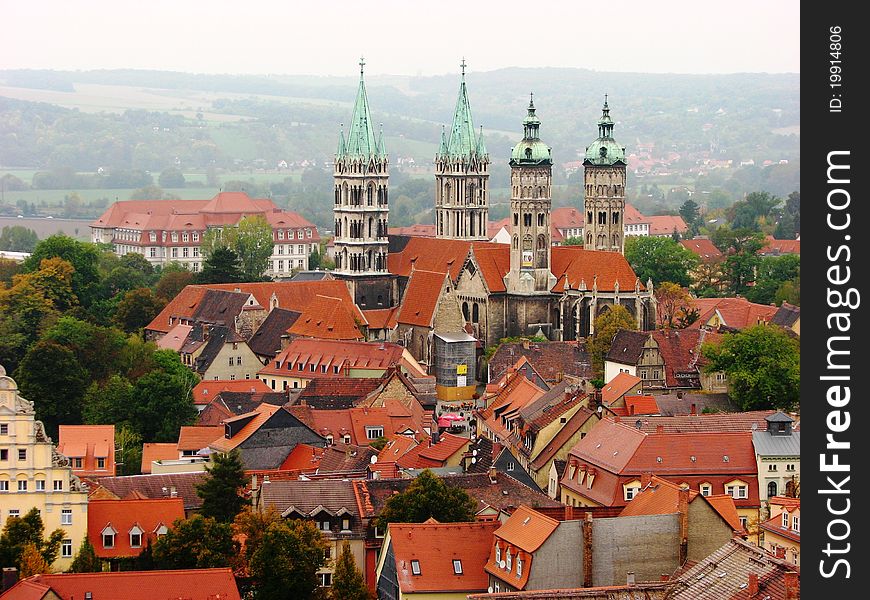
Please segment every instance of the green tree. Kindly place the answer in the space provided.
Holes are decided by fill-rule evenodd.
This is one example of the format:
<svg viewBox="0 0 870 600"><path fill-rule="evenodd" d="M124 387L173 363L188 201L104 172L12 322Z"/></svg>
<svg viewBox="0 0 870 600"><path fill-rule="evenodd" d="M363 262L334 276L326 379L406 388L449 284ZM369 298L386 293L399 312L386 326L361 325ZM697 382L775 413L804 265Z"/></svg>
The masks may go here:
<svg viewBox="0 0 870 600"><path fill-rule="evenodd" d="M134 252L130 252L119 257L119 265L131 268L138 271L147 277L149 277L154 274L154 266L147 260L143 254Z"/></svg>
<svg viewBox="0 0 870 600"><path fill-rule="evenodd" d="M639 278L643 283L651 278L655 282L669 281L686 288L690 283L689 272L698 264L698 257L680 244L667 237L654 237L634 236L626 239L625 248L625 256Z"/></svg>
<svg viewBox="0 0 870 600"><path fill-rule="evenodd" d="M80 365L87 371L89 380L102 382L119 370L122 353L127 341L123 334L116 329L99 326L70 316L62 316L44 333L42 339L55 342L73 352Z"/></svg>
<svg viewBox="0 0 870 600"><path fill-rule="evenodd" d="M116 458L118 462L118 471L120 475L135 475L140 474L143 448L141 435L136 432L129 424L122 424L115 430L115 444L117 449Z"/></svg>
<svg viewBox="0 0 870 600"><path fill-rule="evenodd" d="M0 250L16 252L32 252L38 242L38 236L36 232L28 228L17 225L12 226L4 226L0 235Z"/></svg>
<svg viewBox="0 0 870 600"><path fill-rule="evenodd" d="M701 221L699 204L688 198L679 208L679 213L688 227L690 236L697 235Z"/></svg>
<svg viewBox="0 0 870 600"><path fill-rule="evenodd" d="M183 172L179 169L175 167L169 167L171 168L164 169L159 176L158 181L159 185L163 188L182 188L186 186L186 181Z"/></svg>
<svg viewBox="0 0 870 600"><path fill-rule="evenodd" d="M378 527L385 529L389 522L421 523L431 518L443 523L452 522L465 522L474 520L477 506L475 500L460 488L449 486L427 468L416 477L412 483L401 493L395 494L388 499L377 521Z"/></svg>
<svg viewBox="0 0 870 600"><path fill-rule="evenodd" d="M371 600L371 595L366 585L363 573L359 569L356 564L348 541L343 541L340 553L335 563L332 585L330 592L332 600Z"/></svg>
<svg viewBox="0 0 870 600"><path fill-rule="evenodd" d="M583 238L579 236L574 236L566 238L562 241L562 246L583 246L584 242Z"/></svg>
<svg viewBox="0 0 870 600"><path fill-rule="evenodd" d="M114 374L103 383L93 382L88 388L84 398L83 419L86 424L115 424L119 425L128 424L133 415L133 403L134 387L129 380L118 374Z"/></svg>
<svg viewBox="0 0 870 600"><path fill-rule="evenodd" d="M196 487L197 495L203 499L201 514L207 517L211 517L220 522L231 523L242 510L250 501L242 495L247 481L239 450L235 449L225 454L216 454L212 456L211 466L207 468L207 474Z"/></svg>
<svg viewBox="0 0 870 600"><path fill-rule="evenodd" d="M245 280L250 281L259 281L269 266L269 259L273 253L274 245L272 228L263 216L259 215L243 217L239 224L234 248L239 256Z"/></svg>
<svg viewBox="0 0 870 600"><path fill-rule="evenodd" d="M317 572L325 563L325 543L320 532L312 522L303 520L293 520L269 524L264 534L259 548L253 554L249 563L257 600L302 600L311 598L319 584Z"/></svg>
<svg viewBox="0 0 870 600"><path fill-rule="evenodd" d="M168 271L164 270L155 288L155 295L167 302L176 297L186 286L194 283L195 276L192 272L186 271Z"/></svg>
<svg viewBox="0 0 870 600"><path fill-rule="evenodd" d="M81 304L88 307L96 297L99 278L98 266L100 258L100 252L96 245L79 241L62 234L55 234L39 242L30 257L24 261L23 268L24 272L33 272L38 270L43 259L57 257L61 258L71 264L74 270L72 277L72 289Z"/></svg>
<svg viewBox="0 0 870 600"><path fill-rule="evenodd" d="M140 330L150 323L164 307L165 302L156 296L150 288L139 288L128 291L118 305L114 317L115 322L126 332L132 332Z"/></svg>
<svg viewBox="0 0 870 600"><path fill-rule="evenodd" d="M238 232L237 228L230 226L220 228L218 227L207 229L202 236L200 247L202 254L206 261L210 259L217 250L221 249L232 249L235 253L236 239Z"/></svg>
<svg viewBox="0 0 870 600"><path fill-rule="evenodd" d="M744 411L775 408L789 410L797 406L800 396L800 346L797 340L776 326L758 325L737 333L726 334L718 345L706 343L702 346L702 354L707 362L703 368L704 373L725 372L728 377L730 395Z"/></svg>
<svg viewBox="0 0 870 600"><path fill-rule="evenodd" d="M81 366L73 352L55 342L41 340L30 347L15 372L15 378L23 396L33 402L37 418L44 423L48 435L57 439L58 425L63 424L81 424L84 395L87 387L88 375L85 369Z"/></svg>
<svg viewBox="0 0 870 600"><path fill-rule="evenodd" d="M86 536L84 538L68 572L78 573L102 572L102 565L100 559L96 556L94 548Z"/></svg>
<svg viewBox="0 0 870 600"><path fill-rule="evenodd" d="M746 298L751 301L763 304L770 304L775 302L777 292L784 283L796 279L800 274L800 255L792 254L778 256L758 257L755 275L755 285L746 291Z"/></svg>
<svg viewBox="0 0 870 600"><path fill-rule="evenodd" d="M56 529L47 538L44 538L44 525L38 509L34 507L26 513L23 517L13 516L7 518L0 537L0 564L7 566L15 566L21 569L21 563L26 546L32 546L44 562L51 565L57 558L63 538L67 534L61 529Z"/></svg>
<svg viewBox="0 0 870 600"><path fill-rule="evenodd" d="M777 305L781 305L784 301L797 306L800 306L800 275L794 279L782 283L775 294L774 301Z"/></svg>
<svg viewBox="0 0 870 600"><path fill-rule="evenodd" d="M736 229L741 228L746 228L759 231L761 222L771 216L774 210L780 202L780 199L766 192L752 192L743 200L736 202L730 209L732 227Z"/></svg>
<svg viewBox="0 0 870 600"><path fill-rule="evenodd" d="M203 264L203 269L196 277L196 281L201 284L216 283L232 283L244 281L244 277L238 255L235 251L229 248L216 248Z"/></svg>
<svg viewBox="0 0 870 600"><path fill-rule="evenodd" d="M167 534L159 537L153 545L153 558L155 566L159 569L203 569L229 566L239 552L239 544L233 540L231 526L227 523L220 523L213 519L197 514L185 520L177 520Z"/></svg>
<svg viewBox="0 0 870 600"><path fill-rule="evenodd" d="M636 321L623 305L614 305L594 319L594 333L591 341L586 344L589 352L593 371L598 378L603 378L604 372L604 360L609 351L614 337L620 329L637 330Z"/></svg>
<svg viewBox="0 0 870 600"><path fill-rule="evenodd" d="M197 376L181 363L177 354L170 350L156 350L152 357L156 366L153 370L141 376L134 384L133 399L133 415L130 420L145 442L168 442L177 440L181 425L192 424L198 413L193 403L192 390L198 381Z"/></svg>

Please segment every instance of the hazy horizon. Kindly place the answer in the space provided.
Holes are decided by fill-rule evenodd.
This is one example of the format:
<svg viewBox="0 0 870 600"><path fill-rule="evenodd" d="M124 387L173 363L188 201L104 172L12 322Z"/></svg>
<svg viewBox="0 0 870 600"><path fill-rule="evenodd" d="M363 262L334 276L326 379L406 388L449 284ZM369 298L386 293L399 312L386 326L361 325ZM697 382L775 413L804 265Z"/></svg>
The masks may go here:
<svg viewBox="0 0 870 600"><path fill-rule="evenodd" d="M760 3L738 0L724 6L680 0L657 3L629 0L615 7L589 2L553 2L532 7L517 0L477 4L446 0L424 11L419 4L379 0L364 5L343 1L305 6L304 11L286 2L259 0L238 13L237 4L221 0L211 2L154 0L146 5L90 0L73 3L49 0L39 3L8 5L5 11L11 25L0 39L0 69L43 69L68 70L137 69L215 74L355 76L360 56L365 56L367 76L433 76L458 73L460 59L466 58L469 73L516 67L564 67L606 72L666 73L683 74L800 73L799 5L787 0L772 0Z"/></svg>

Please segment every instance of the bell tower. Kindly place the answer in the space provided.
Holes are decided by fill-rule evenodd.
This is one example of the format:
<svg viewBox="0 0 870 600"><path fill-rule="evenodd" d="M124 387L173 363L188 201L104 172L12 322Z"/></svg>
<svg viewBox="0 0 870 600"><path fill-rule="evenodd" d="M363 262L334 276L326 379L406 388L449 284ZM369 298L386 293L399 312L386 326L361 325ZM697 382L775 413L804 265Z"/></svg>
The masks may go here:
<svg viewBox="0 0 870 600"><path fill-rule="evenodd" d="M584 201L585 215L584 248L589 249L623 252L624 246L624 222L626 171L625 148L619 145L613 138L614 124L610 116L606 94L601 117L598 123L599 136L586 150L584 161Z"/></svg>
<svg viewBox="0 0 870 600"><path fill-rule="evenodd" d="M537 116L532 95L523 124L524 137L513 149L509 163L511 170L510 232L511 236L510 269L505 278L507 292L513 294L548 294L557 281L551 272L551 199L552 167L551 148L540 139L539 132L541 122Z"/></svg>

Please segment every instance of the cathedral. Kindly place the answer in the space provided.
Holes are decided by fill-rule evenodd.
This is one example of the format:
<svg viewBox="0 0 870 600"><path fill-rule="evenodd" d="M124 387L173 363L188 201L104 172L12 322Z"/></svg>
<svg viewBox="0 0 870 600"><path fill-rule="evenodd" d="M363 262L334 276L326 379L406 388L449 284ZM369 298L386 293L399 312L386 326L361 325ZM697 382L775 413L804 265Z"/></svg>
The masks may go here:
<svg viewBox="0 0 870 600"><path fill-rule="evenodd" d="M486 347L507 336L540 335L555 341L581 340L594 333L594 319L617 303L627 308L641 330L654 327L655 303L651 281L641 283L622 254L626 171L625 149L613 139L614 126L606 96L598 126L598 136L586 149L584 164L585 247L551 245L552 150L541 138L542 123L531 95L522 124L523 136L510 153L510 244L489 243L487 236L490 158L480 131L473 124L463 59L459 91L450 130L443 129L435 161L435 237L388 236L388 160L382 130L376 135L371 119L360 62L360 83L347 137L342 128L335 160L335 277L346 281L364 315L389 324L388 340L403 342L419 361L429 363L433 334L470 333Z"/></svg>

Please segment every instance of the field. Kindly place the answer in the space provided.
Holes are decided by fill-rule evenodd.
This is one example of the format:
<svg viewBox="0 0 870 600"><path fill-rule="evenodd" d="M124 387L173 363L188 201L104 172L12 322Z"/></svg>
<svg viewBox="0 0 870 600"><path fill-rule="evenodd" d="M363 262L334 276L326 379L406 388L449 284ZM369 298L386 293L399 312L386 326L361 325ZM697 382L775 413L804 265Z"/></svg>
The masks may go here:
<svg viewBox="0 0 870 600"><path fill-rule="evenodd" d="M0 229L7 226L23 226L35 231L41 240L57 233L63 233L69 236L85 241L90 240L90 230L89 225L92 220L70 219L62 219L0 217Z"/></svg>

